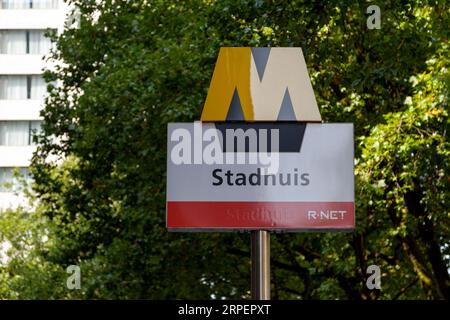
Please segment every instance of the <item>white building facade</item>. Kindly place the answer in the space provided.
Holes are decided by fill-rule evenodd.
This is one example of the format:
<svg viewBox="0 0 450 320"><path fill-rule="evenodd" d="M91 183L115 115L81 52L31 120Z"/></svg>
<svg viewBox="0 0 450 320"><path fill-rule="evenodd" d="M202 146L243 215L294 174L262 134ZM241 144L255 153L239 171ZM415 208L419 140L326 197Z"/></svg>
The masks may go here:
<svg viewBox="0 0 450 320"><path fill-rule="evenodd" d="M0 0L0 209L13 208L25 203L25 199L18 191L18 183L13 177L13 172L18 171L26 176L32 154L35 149L32 137L33 132L39 131L41 122L40 111L43 107L47 84L42 77L43 69L50 66L43 58L49 51L51 47L51 41L45 36L46 32L54 32L59 33L63 31L66 15L68 11L67 5L61 0Z"/></svg>

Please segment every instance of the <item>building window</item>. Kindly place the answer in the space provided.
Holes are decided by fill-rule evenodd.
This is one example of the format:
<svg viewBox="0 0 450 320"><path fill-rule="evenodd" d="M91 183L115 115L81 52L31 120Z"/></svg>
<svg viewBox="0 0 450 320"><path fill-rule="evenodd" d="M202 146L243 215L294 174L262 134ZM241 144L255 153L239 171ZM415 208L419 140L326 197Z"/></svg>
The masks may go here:
<svg viewBox="0 0 450 320"><path fill-rule="evenodd" d="M46 83L42 76L38 75L0 75L0 100L27 100L25 99L39 100L43 99L46 93L47 87Z"/></svg>
<svg viewBox="0 0 450 320"><path fill-rule="evenodd" d="M26 31L18 30L2 30L0 33L0 54L26 54L27 50L27 46Z"/></svg>
<svg viewBox="0 0 450 320"><path fill-rule="evenodd" d="M45 36L46 30L29 30L31 31L27 31L27 41L28 49L27 53L30 54L45 54L49 52L51 48L52 44L50 38L49 38Z"/></svg>
<svg viewBox="0 0 450 320"><path fill-rule="evenodd" d="M20 182L18 178L14 176L15 171L24 178L26 183L31 183L31 177L27 168L23 167L19 168L5 167L0 167L0 192L14 192L19 191L21 186Z"/></svg>
<svg viewBox="0 0 450 320"><path fill-rule="evenodd" d="M58 0L0 0L0 8L3 9L57 9L58 7Z"/></svg>
<svg viewBox="0 0 450 320"><path fill-rule="evenodd" d="M41 121L0 121L0 146L25 146L34 145L33 136L41 132Z"/></svg>
<svg viewBox="0 0 450 320"><path fill-rule="evenodd" d="M50 51L52 44L50 39L45 36L46 30L0 30L0 54L31 54L42 55L47 53Z"/></svg>
<svg viewBox="0 0 450 320"><path fill-rule="evenodd" d="M27 76L11 75L13 76L0 76L0 99L5 100L23 100L27 99Z"/></svg>

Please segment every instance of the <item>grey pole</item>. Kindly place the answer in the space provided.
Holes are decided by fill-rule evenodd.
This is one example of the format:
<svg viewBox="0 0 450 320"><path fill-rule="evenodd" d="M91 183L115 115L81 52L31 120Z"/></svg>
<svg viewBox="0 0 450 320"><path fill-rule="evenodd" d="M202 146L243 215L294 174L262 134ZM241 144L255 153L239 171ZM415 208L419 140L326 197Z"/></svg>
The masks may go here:
<svg viewBox="0 0 450 320"><path fill-rule="evenodd" d="M259 230L251 231L251 265L252 269L251 282L251 287L252 299L257 300L270 300L270 233L267 231Z"/></svg>

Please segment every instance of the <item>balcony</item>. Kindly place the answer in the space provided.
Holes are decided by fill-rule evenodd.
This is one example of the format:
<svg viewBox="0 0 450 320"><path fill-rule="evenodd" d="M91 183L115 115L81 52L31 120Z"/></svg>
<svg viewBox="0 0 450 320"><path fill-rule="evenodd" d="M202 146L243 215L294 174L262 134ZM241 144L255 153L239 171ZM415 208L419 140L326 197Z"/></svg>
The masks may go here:
<svg viewBox="0 0 450 320"><path fill-rule="evenodd" d="M27 207L28 202L27 198L23 195L18 195L12 192L0 192L0 210L3 209L8 209L6 208L14 209L18 207L18 206Z"/></svg>
<svg viewBox="0 0 450 320"><path fill-rule="evenodd" d="M59 9L38 9L34 10L30 9L0 9L0 29L6 30L7 29L13 29L17 30L22 29L44 29L48 28L55 29L62 29L64 25L65 15L61 10L64 8Z"/></svg>
<svg viewBox="0 0 450 320"><path fill-rule="evenodd" d="M42 71L45 66L49 67L48 62L47 65L43 59L43 55L17 54L0 54L0 75L7 75L30 74L42 74Z"/></svg>
<svg viewBox="0 0 450 320"><path fill-rule="evenodd" d="M0 100L0 121L5 120L42 120L39 114L43 106L43 100Z"/></svg>
<svg viewBox="0 0 450 320"><path fill-rule="evenodd" d="M0 167L28 167L33 153L36 148L35 146L0 146Z"/></svg>

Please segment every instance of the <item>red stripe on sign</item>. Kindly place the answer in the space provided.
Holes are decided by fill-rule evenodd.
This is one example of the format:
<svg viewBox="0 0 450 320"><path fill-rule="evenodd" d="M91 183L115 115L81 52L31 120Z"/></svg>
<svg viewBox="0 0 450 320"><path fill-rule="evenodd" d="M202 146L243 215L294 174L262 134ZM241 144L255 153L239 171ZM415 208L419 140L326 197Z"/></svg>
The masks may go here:
<svg viewBox="0 0 450 320"><path fill-rule="evenodd" d="M354 202L203 202L181 201L168 201L167 206L167 228L172 229L292 229L354 229Z"/></svg>

